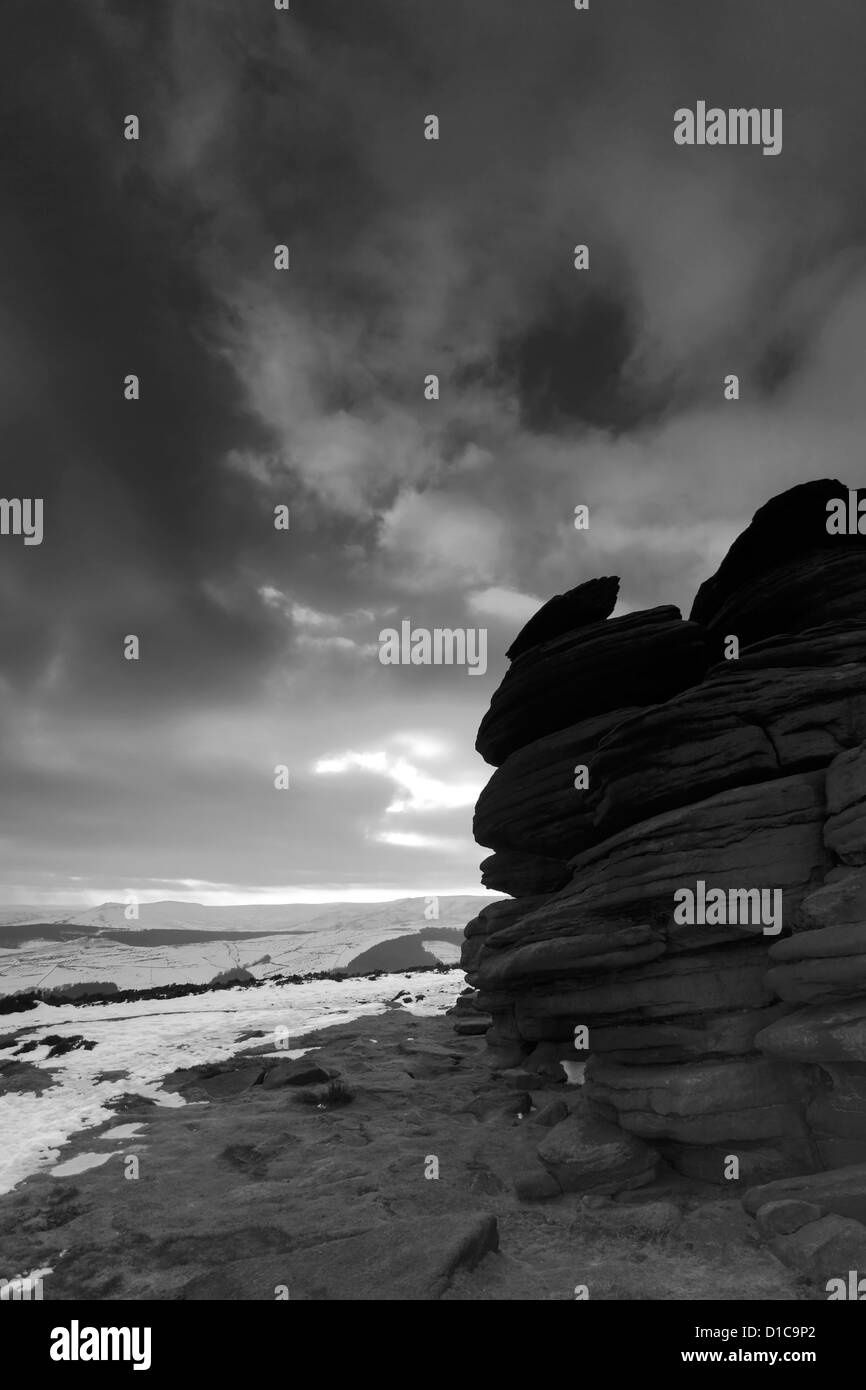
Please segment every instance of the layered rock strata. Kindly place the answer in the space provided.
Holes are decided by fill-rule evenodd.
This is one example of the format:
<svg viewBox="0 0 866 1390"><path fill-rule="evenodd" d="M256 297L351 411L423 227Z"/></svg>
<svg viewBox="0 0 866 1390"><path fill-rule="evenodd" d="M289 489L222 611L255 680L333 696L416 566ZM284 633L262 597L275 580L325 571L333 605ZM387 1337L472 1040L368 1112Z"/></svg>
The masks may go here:
<svg viewBox="0 0 866 1390"><path fill-rule="evenodd" d="M493 851L483 867L485 885L511 895L485 908L467 928L462 964L493 1022L486 1037L494 1065L532 1070L558 1058L588 1061L579 1109L551 1131L538 1158L559 1184L580 1162L576 1145L613 1153L616 1133L641 1145L619 1162L629 1184L642 1181L660 1156L684 1173L714 1181L762 1182L866 1162L866 536L829 533L828 502L849 496L848 486L831 478L794 488L761 508L712 578L702 585L688 620L670 606L610 618L618 583L607 577L558 596L528 623L509 649L514 658L482 722L476 747L496 769L479 799L473 824L477 841ZM691 920L681 890L717 906Z"/></svg>

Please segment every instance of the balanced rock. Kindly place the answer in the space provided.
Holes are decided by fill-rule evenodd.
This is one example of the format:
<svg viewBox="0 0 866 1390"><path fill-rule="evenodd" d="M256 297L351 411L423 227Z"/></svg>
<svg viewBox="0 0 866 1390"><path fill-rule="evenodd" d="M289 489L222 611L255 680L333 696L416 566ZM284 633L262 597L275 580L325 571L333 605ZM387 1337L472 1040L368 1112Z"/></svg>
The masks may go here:
<svg viewBox="0 0 866 1390"><path fill-rule="evenodd" d="M549 600L532 617L514 640L505 655L512 661L531 648L578 628L606 619L612 612L616 603L620 582L618 577L606 577L591 580Z"/></svg>

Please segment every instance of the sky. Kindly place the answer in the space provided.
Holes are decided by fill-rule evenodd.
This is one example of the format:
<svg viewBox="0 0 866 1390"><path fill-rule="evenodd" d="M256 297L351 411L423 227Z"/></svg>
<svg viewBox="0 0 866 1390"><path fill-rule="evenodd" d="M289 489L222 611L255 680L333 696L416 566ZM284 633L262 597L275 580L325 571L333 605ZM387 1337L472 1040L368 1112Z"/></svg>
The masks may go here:
<svg viewBox="0 0 866 1390"><path fill-rule="evenodd" d="M5 141L0 223L3 496L44 498L43 544L0 535L0 903L92 902L129 896L227 902L354 898L479 889L471 809L490 772L472 745L516 630L547 597L599 574L622 576L620 611L690 601L757 507L778 491L814 476L859 483L866 416L862 348L866 335L866 100L862 80L866 9L856 0L595 0L581 13L564 0L292 0L288 13L263 0L13 0L4 10L0 92ZM783 108L783 151L676 146L673 111L697 104ZM414 627L486 627L488 670L380 665L377 634L408 619ZM723 399L726 374L740 375L740 400ZM140 376L140 400L124 400L125 374ZM590 270L574 270L576 244L590 246ZM440 400L424 400L426 374L440 376ZM575 505L590 506L589 530L573 528ZM123 659L126 635L139 636L140 660ZM290 247L290 269L274 269L275 245ZM439 141L424 140L426 115L439 116ZM140 139L124 140L126 115L139 116ZM290 507L289 531L273 527L278 505ZM289 768L289 789L274 788L276 766Z"/></svg>

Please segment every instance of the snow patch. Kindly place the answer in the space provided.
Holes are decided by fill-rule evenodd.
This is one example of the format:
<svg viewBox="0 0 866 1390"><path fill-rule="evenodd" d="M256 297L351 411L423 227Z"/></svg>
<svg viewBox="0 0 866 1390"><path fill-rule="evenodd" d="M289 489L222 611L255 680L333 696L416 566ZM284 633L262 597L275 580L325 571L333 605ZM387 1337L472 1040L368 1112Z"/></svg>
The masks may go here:
<svg viewBox="0 0 866 1390"><path fill-rule="evenodd" d="M99 1005L37 1005L34 1009L4 1016L3 1032L26 1026L34 1040L42 1034L81 1035L97 1044L92 1050L77 1049L45 1062L56 1084L37 1094L12 1092L0 1098L0 1132L5 1136L0 1152L0 1192L9 1191L28 1176L54 1162L74 1132L100 1126L116 1117L110 1103L127 1092L153 1101L156 1105L178 1108L187 1104L179 1094L161 1089L164 1077L175 1070L224 1061L239 1053L238 1033L254 1029L284 1029L283 1037L296 1039L334 1023L380 1014L403 975L366 979L358 977L281 986L270 981L258 988L230 990L163 1000L147 1000ZM424 976L424 999L405 1006L406 1011L421 1016L439 1015L452 1005L466 982L462 971ZM126 1072L122 1079L97 1080L103 1073ZM26 1055L30 1061L48 1053L43 1046ZM280 1057L292 1055L289 1049L279 1049ZM303 1056L306 1049L294 1049L294 1055Z"/></svg>

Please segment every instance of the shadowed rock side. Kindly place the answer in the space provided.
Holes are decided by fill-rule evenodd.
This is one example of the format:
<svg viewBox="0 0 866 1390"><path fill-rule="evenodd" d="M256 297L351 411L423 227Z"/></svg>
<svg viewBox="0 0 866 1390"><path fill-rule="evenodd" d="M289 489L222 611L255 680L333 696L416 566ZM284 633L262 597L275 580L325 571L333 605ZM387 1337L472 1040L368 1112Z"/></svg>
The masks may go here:
<svg viewBox="0 0 866 1390"><path fill-rule="evenodd" d="M847 499L849 488L834 478L805 483L773 498L758 511L746 531L734 542L716 574L701 585L690 613L691 620L705 625L716 642L721 634L738 633L741 646L781 633L791 633L832 621L858 621L862 618L864 534L842 535L827 532L827 503L833 499Z"/></svg>
<svg viewBox="0 0 866 1390"><path fill-rule="evenodd" d="M513 753L545 735L572 727L577 721L630 705L641 706L667 699L700 680L710 660L705 632L694 623L684 622L677 607L664 607L591 623L535 646L513 663L496 692L480 727L475 748L487 762L497 766Z"/></svg>
<svg viewBox="0 0 866 1390"><path fill-rule="evenodd" d="M587 1063L579 1102L550 1129L521 1188L528 1200L602 1181L613 1191L649 1181L662 1160L686 1176L744 1188L845 1168L864 1186L866 1169L866 536L829 534L827 502L850 496L847 484L825 479L791 489L762 507L696 598L689 621L669 606L600 620L593 601L617 594L613 578L582 586L541 609L510 649L515 656L481 724L476 748L497 769L477 801L475 838L493 852L483 865L485 884L512 896L487 906L467 928L462 958L477 1008L493 1017L486 1044L493 1067L547 1076L563 1060ZM763 920L675 921L676 892L700 882L709 890L781 890L780 928ZM813 1198L801 1203L803 1223L842 1219ZM739 659L721 659L730 636L739 638ZM778 1230L790 1247L794 1228Z"/></svg>

